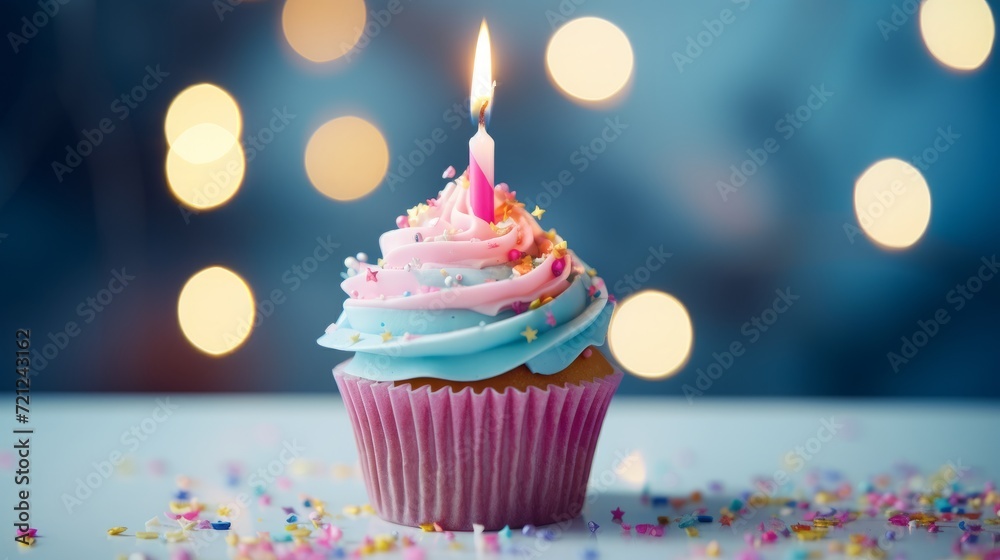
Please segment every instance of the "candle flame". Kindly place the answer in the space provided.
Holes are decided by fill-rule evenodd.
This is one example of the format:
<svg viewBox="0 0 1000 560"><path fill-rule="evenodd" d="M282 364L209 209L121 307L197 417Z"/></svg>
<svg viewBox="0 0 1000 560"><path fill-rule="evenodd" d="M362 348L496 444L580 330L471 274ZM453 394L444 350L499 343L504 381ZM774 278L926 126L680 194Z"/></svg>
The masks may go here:
<svg viewBox="0 0 1000 560"><path fill-rule="evenodd" d="M470 97L470 104L471 116L474 121L479 121L482 125L491 108L494 84L492 76L491 48L488 28L484 19L482 23L477 43ZM485 104L485 114L481 115Z"/></svg>

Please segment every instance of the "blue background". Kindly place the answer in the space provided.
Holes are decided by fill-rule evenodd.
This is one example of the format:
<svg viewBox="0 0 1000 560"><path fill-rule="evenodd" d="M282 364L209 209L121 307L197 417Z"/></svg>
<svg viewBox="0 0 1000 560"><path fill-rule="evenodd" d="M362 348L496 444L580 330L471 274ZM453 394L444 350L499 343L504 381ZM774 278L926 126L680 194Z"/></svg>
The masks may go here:
<svg viewBox="0 0 1000 560"><path fill-rule="evenodd" d="M243 2L220 19L210 1L146 2L72 0L18 52L4 42L0 114L0 334L30 326L37 349L52 339L65 342L52 359L36 361L35 389L74 391L336 391L329 369L347 356L317 346L314 341L339 314L341 260L359 250L377 255L377 238L404 209L437 193L445 167L465 168L471 123L452 128L444 113L467 98L472 47L483 16L490 24L498 89L490 131L497 143L497 178L531 200L564 169L575 177L544 216L612 286L644 265L651 247L673 254L642 286L671 292L688 306L696 334L688 366L670 379L652 382L627 376L622 393L679 394L734 341L747 341L740 327L771 304L776 289L789 289L801 298L705 392L706 396L749 395L1000 397L998 322L1000 280L992 280L959 312L945 298L998 250L997 70L993 57L972 74L942 68L925 50L915 15L885 37L877 24L892 15L892 1L751 1L745 10L731 1L583 1L570 15L605 17L627 33L635 54L634 79L616 102L584 107L563 96L547 78L544 57L559 0L477 1L404 0L404 8L348 63L310 64L291 52L280 30L280 1ZM245 135L267 126L274 109L285 108L296 117L249 165L238 196L218 210L192 215L183 213L165 186L163 117L174 95L205 80L230 91L242 108ZM407 180L355 202L335 203L311 187L302 164L306 140L325 121L348 113L364 117L384 132L394 172L415 143L441 127L448 137ZM855 226L853 182L869 165L884 157L910 159L932 145L939 127L961 136L924 174L931 188L933 212L925 237L908 251L888 252L843 227ZM229 267L247 279L259 301L278 288L288 296L235 353L218 359L198 353L182 336L176 317L177 294L190 275L213 263ZM51 164L111 112L111 103L157 65L170 75L72 172L58 181ZM771 135L781 148L737 193L723 201L714 185ZM886 357L942 306L952 318L910 362L895 372ZM672 57L726 7L737 11L736 20L681 72ZM122 268L136 279L88 324L76 309ZM340 250L292 292L282 275L311 254L319 237L340 243ZM776 134L774 124L823 86L834 95L788 140ZM571 154L600 134L608 117L629 127L583 171ZM39 8L36 2L5 2L0 10L5 36ZM77 336L60 336L69 320L81 325Z"/></svg>

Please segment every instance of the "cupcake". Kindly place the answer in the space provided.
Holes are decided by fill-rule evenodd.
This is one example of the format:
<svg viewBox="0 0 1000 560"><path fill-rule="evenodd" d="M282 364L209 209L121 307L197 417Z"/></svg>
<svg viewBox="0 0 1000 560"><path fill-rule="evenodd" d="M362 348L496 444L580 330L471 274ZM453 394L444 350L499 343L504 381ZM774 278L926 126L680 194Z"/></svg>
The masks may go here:
<svg viewBox="0 0 1000 560"><path fill-rule="evenodd" d="M467 178L464 174L446 185L435 198L410 208L379 241L382 257L372 264L363 253L348 260L342 288L348 295L342 315L318 341L322 346L356 353L332 370L351 420L369 498L380 518L410 527L434 523L446 530L471 530L476 523L490 530L553 523L576 517L582 509L594 451L609 402L622 376L595 347L604 343L612 308L604 282L577 256L554 230L543 230L537 221L543 211L528 212L503 183L494 190L495 221L490 224L471 213Z"/></svg>

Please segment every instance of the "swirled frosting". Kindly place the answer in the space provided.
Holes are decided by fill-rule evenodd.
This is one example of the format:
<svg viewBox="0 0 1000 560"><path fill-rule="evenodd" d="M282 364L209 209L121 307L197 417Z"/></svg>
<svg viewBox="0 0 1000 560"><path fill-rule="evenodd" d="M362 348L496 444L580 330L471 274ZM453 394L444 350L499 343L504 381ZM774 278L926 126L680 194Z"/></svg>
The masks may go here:
<svg viewBox="0 0 1000 560"><path fill-rule="evenodd" d="M317 342L323 346L357 353L345 369L346 373L378 381L394 381L427 376L456 381L475 381L492 377L524 364L536 374L552 374L566 368L587 346L603 344L612 310L603 281L573 253L555 230L544 231L535 219L542 211L528 212L503 183L494 190L495 223L488 223L471 213L467 178L463 175L446 185L436 198L419 204L397 219L398 229L383 233L379 242L383 257L375 264L350 259L348 273L341 286L348 295L342 315Z"/></svg>

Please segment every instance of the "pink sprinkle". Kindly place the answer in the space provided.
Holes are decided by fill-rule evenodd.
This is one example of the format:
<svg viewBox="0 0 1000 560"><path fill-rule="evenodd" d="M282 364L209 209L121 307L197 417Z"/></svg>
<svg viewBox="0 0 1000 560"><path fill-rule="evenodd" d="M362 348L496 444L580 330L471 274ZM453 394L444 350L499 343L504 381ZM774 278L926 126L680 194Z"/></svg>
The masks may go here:
<svg viewBox="0 0 1000 560"><path fill-rule="evenodd" d="M164 512L165 516L172 520L177 520L181 518L181 514L175 514L171 512Z"/></svg>
<svg viewBox="0 0 1000 560"><path fill-rule="evenodd" d="M181 518L182 517L186 520L193 520L198 517L198 516L200 512L197 510L194 510L181 514Z"/></svg>
<svg viewBox="0 0 1000 560"><path fill-rule="evenodd" d="M898 526L905 526L909 523L909 519L907 515L903 514L899 515L896 515L889 518L888 521L890 524Z"/></svg>
<svg viewBox="0 0 1000 560"><path fill-rule="evenodd" d="M818 513L816 512L808 512L803 515L803 520L806 521L812 521L817 517Z"/></svg>
<svg viewBox="0 0 1000 560"><path fill-rule="evenodd" d="M630 532L632 527L631 524L623 523L621 525L622 532L626 533Z"/></svg>
<svg viewBox="0 0 1000 560"><path fill-rule="evenodd" d="M396 222L397 227L401 229L409 227L409 222L407 216L400 215L396 218Z"/></svg>
<svg viewBox="0 0 1000 560"><path fill-rule="evenodd" d="M592 349L588 347L584 350L582 354L584 358L590 358L592 355Z"/></svg>
<svg viewBox="0 0 1000 560"><path fill-rule="evenodd" d="M522 253L516 249L511 249L508 253L508 260L513 262L514 261L518 261L522 258Z"/></svg>
<svg viewBox="0 0 1000 560"><path fill-rule="evenodd" d="M425 560L426 556L424 550L418 546L410 546L403 549L403 553L402 555L404 560Z"/></svg>
<svg viewBox="0 0 1000 560"><path fill-rule="evenodd" d="M761 538L763 542L768 543L772 543L777 541L777 534L773 531L767 531L762 534Z"/></svg>
<svg viewBox="0 0 1000 560"><path fill-rule="evenodd" d="M330 525L327 530L327 534L332 542L336 543L342 538L343 534L342 530L338 527Z"/></svg>
<svg viewBox="0 0 1000 560"><path fill-rule="evenodd" d="M16 532L16 536L27 536L33 538L37 535L37 529L29 527L27 531L23 531L18 528Z"/></svg>
<svg viewBox="0 0 1000 560"><path fill-rule="evenodd" d="M652 529L652 524L638 524L635 526L635 530L637 534L646 534L651 527Z"/></svg>
<svg viewBox="0 0 1000 560"><path fill-rule="evenodd" d="M277 479L277 484L280 489L287 490L291 488L292 484L291 480L287 477L282 476Z"/></svg>
<svg viewBox="0 0 1000 560"><path fill-rule="evenodd" d="M446 179L450 179L454 177L456 173L456 171L454 167L453 166L449 166L443 173L442 178Z"/></svg>
<svg viewBox="0 0 1000 560"><path fill-rule="evenodd" d="M664 535L664 531L663 527L657 525L653 525L649 531L650 536L657 537L661 537Z"/></svg>
<svg viewBox="0 0 1000 560"><path fill-rule="evenodd" d="M559 259L554 260L551 266L551 270L553 275L557 277L561 276L565 270L566 264L564 257Z"/></svg>
<svg viewBox="0 0 1000 560"><path fill-rule="evenodd" d="M265 494L265 495L260 496L259 501L260 505L267 506L271 505L271 498L270 496Z"/></svg>

